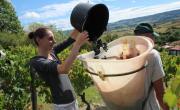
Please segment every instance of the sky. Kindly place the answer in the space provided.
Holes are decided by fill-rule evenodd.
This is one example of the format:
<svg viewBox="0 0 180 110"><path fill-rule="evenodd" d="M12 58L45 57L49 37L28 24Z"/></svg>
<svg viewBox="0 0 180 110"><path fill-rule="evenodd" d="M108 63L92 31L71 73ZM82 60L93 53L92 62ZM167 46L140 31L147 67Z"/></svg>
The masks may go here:
<svg viewBox="0 0 180 110"><path fill-rule="evenodd" d="M180 9L180 1L178 0L7 0L11 2L14 7L18 17L21 22L22 26L25 27L34 22L37 22L45 24L51 24L55 25L58 29L63 30L71 29L73 28L70 23L70 16L73 9L77 4L83 2L93 4L103 3L104 4L108 7L109 11L109 23L115 22L121 20L128 19L145 16L172 10Z"/></svg>

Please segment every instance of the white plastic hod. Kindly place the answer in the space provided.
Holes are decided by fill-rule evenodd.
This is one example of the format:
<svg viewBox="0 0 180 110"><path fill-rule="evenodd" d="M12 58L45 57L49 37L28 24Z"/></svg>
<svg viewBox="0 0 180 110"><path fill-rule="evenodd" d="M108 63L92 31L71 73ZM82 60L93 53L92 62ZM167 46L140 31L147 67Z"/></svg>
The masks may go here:
<svg viewBox="0 0 180 110"><path fill-rule="evenodd" d="M104 101L107 105L107 106L113 110L120 110L120 108L124 108L133 106L135 104L139 101L143 100L144 94L144 81L145 69L141 69L141 70L132 74L125 75L119 76L113 76L109 77L104 75L120 75L125 73L125 74L130 72L135 71L141 68L147 63L146 59L148 54L153 48L154 44L153 43L149 38L141 36L125 36L108 43L108 51L104 52L102 48L101 52L102 51L99 55L99 59L94 59L94 55L95 53L93 51L88 53L82 54L78 56L78 59L82 61L84 65L84 66L89 72L94 73L99 75L89 74L93 80L100 93L101 94ZM127 59L117 59L113 58L109 59L101 59L105 57L107 58L110 57L115 56L119 57L125 47L133 47L131 46L137 47L135 48L139 51L139 55L135 57Z"/></svg>

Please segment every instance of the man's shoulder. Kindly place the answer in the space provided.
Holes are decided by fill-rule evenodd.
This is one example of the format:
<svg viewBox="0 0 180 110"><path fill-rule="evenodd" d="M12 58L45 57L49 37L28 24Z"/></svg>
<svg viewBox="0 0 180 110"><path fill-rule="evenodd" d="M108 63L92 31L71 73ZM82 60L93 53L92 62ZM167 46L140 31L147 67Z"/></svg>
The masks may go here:
<svg viewBox="0 0 180 110"><path fill-rule="evenodd" d="M155 55L159 55L160 54L156 49L152 49L152 52L151 50L150 54Z"/></svg>
<svg viewBox="0 0 180 110"><path fill-rule="evenodd" d="M160 53L156 50L154 48L149 54L147 58L149 63L153 64L157 62L161 61Z"/></svg>
<svg viewBox="0 0 180 110"><path fill-rule="evenodd" d="M160 54L157 50L153 49L149 54L148 56L151 58L154 58L157 57L155 58L160 57Z"/></svg>

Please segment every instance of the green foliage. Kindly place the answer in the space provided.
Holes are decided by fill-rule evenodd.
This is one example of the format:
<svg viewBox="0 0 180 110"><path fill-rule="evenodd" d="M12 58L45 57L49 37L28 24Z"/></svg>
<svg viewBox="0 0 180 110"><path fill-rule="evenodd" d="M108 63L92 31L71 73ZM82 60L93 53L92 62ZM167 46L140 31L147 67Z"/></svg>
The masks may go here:
<svg viewBox="0 0 180 110"><path fill-rule="evenodd" d="M45 25L41 23L35 23L37 22L33 23L32 23L29 25L28 26L26 31L31 32L31 31L35 31L37 28L45 26Z"/></svg>
<svg viewBox="0 0 180 110"><path fill-rule="evenodd" d="M159 45L164 45L168 42L171 42L180 40L180 28L172 28L168 29L165 33L160 33L160 36L158 37L156 37L156 43Z"/></svg>
<svg viewBox="0 0 180 110"><path fill-rule="evenodd" d="M19 22L17 15L16 17L16 13L13 7L10 2L9 2L6 0L1 0L0 3L0 32L16 33L20 33L24 31L23 30L21 26L20 21Z"/></svg>
<svg viewBox="0 0 180 110"><path fill-rule="evenodd" d="M95 104L95 103L98 104L101 102L102 102L102 100L101 96L98 91L96 87L94 86L90 86L92 87L89 87L83 91L86 93L87 100L92 103Z"/></svg>
<svg viewBox="0 0 180 110"><path fill-rule="evenodd" d="M3 81L2 80L1 86L2 92L0 92L2 94L1 97L3 99L2 104L2 108L5 109L9 110L18 109L23 109L23 108L30 100L30 90L29 92L30 86L30 77L27 63L30 57L30 56L34 55L34 52L31 46L27 47L22 47L14 48L8 51L6 51L6 55L8 55L4 58L6 59L0 60L0 77Z"/></svg>
<svg viewBox="0 0 180 110"><path fill-rule="evenodd" d="M0 93L0 100L2 100L0 104L0 108L11 110L16 109L22 109L31 101L30 98L30 80L31 80L29 71L28 64L27 64L30 58L35 55L35 48L31 45L28 46L26 45L24 46L17 46L14 48L9 48L11 49L5 51L7 55L4 60L0 60L0 79L2 79L1 84L2 85ZM69 75L77 93L81 93L84 89L88 88L92 83L90 77L86 74L81 62L79 61L75 61L74 65L71 70ZM35 85L37 89L38 98L38 102L45 103L52 103L50 91L49 89L39 77L37 77L36 80ZM70 52L70 51L71 50L67 49L60 54L60 59L65 60L66 59ZM86 52L84 51L82 50L82 52Z"/></svg>
<svg viewBox="0 0 180 110"><path fill-rule="evenodd" d="M31 79L29 71L29 67L28 63L31 57L35 55L35 49L33 46L29 45L30 46L18 46L9 50L6 50L6 55L8 55L4 58L6 59L0 60L0 79L2 79L1 84L0 99L1 100L2 99L0 106L1 107L4 109L10 110L19 109L24 109L25 106L31 101L30 98L31 94L30 93L30 83ZM36 77L35 84L35 85L37 92L38 98L38 102L45 103L45 102L48 103L52 102L49 88L47 88L47 87L43 81L38 77Z"/></svg>
<svg viewBox="0 0 180 110"><path fill-rule="evenodd" d="M30 44L30 41L27 40L27 36L26 35L22 33L20 34L16 34L4 33L0 33L0 44L2 47L2 48L6 49L15 47L16 46L26 45Z"/></svg>
<svg viewBox="0 0 180 110"><path fill-rule="evenodd" d="M170 83L168 89L167 89L163 99L168 105L171 109L178 108L178 106L180 109L180 106L177 104L179 103L180 104L180 102L177 101L180 101L180 74L178 74L173 78L172 78L170 82L168 83Z"/></svg>
<svg viewBox="0 0 180 110"><path fill-rule="evenodd" d="M103 41L108 43L118 38L119 36L116 34L107 33L106 35L102 36L102 39Z"/></svg>
<svg viewBox="0 0 180 110"><path fill-rule="evenodd" d="M45 27L43 26L50 28L52 31L54 35L57 42L60 42L66 39L67 37L68 36L64 35L62 31L57 29L56 26L52 25L47 25L40 23L33 23L29 25L27 31L29 32L34 31L38 28L41 27Z"/></svg>
<svg viewBox="0 0 180 110"><path fill-rule="evenodd" d="M9 33L1 32L0 35L0 43L1 47L5 49L12 48L12 47L25 45L34 44L33 41L33 40L28 39L27 35L28 37L28 35L24 33L15 33L17 34ZM49 25L48 27L53 31L55 38L57 42L61 42L65 39L68 37L66 36L62 33L62 31L56 29L55 26ZM35 23L31 25L28 27L32 30L34 30L41 26L45 26L43 24Z"/></svg>
<svg viewBox="0 0 180 110"><path fill-rule="evenodd" d="M169 54L165 51L161 52L161 54L163 65L164 70L166 74L165 79L166 84L168 87L165 94L163 99L168 105L172 110L175 108L177 108L178 100L180 100L180 56L175 56L167 55Z"/></svg>
<svg viewBox="0 0 180 110"><path fill-rule="evenodd" d="M175 75L180 73L180 56L176 56L168 55L169 54L165 51L163 51L162 53L161 51L161 56L164 70L166 74L165 79L166 84L171 78L175 76Z"/></svg>
<svg viewBox="0 0 180 110"><path fill-rule="evenodd" d="M88 88L92 83L92 81L88 75L83 67L83 65L81 61L77 60L76 60L73 65L73 68L72 66L70 73L69 71L69 76L73 85L75 88L76 93L80 94L82 93L84 89ZM71 50L68 49L64 50L64 51L60 53L60 57L58 58L61 58L62 61L64 61L70 53L70 51ZM81 53L83 53L87 52L86 50L82 50Z"/></svg>
<svg viewBox="0 0 180 110"><path fill-rule="evenodd" d="M175 94L173 94L171 90L167 89L166 91L166 95L165 93L163 100L167 103L170 108L174 108L172 107L176 106L177 102L177 98Z"/></svg>

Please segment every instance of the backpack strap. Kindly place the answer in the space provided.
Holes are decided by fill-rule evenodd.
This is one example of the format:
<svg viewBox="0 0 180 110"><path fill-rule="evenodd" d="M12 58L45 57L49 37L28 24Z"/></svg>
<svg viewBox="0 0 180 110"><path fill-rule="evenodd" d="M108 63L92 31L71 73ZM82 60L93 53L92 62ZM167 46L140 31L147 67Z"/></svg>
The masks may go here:
<svg viewBox="0 0 180 110"><path fill-rule="evenodd" d="M145 106L145 103L146 105L148 98L149 100L150 93L153 87L153 83L152 82L149 88L147 96L143 102L142 107L143 109L141 110L144 110Z"/></svg>

